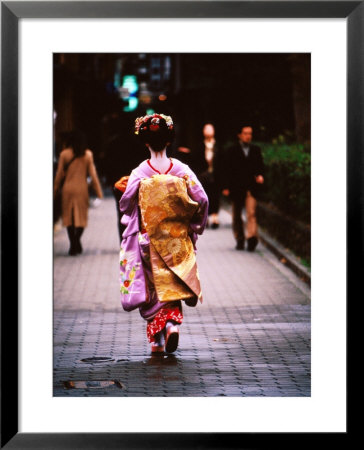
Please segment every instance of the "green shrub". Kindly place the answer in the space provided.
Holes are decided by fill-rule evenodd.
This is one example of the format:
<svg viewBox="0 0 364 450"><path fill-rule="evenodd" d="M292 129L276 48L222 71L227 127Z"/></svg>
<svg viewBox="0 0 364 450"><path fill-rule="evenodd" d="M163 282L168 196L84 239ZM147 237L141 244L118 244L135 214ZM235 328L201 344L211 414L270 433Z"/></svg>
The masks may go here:
<svg viewBox="0 0 364 450"><path fill-rule="evenodd" d="M273 204L282 212L296 219L309 224L311 217L311 155L308 147L300 144L287 144L278 139L275 143L262 143L258 144L261 148L264 161L266 167L263 200Z"/></svg>

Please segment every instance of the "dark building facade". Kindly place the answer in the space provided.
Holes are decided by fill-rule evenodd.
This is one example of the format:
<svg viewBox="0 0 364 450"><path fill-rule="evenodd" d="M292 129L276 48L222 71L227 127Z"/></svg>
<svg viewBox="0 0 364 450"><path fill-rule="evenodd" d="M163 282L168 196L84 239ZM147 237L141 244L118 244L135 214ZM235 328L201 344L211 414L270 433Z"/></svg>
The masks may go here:
<svg viewBox="0 0 364 450"><path fill-rule="evenodd" d="M270 141L280 135L284 135L293 141L310 142L310 54L218 54L214 53L160 54L141 53L111 54L54 54L54 102L56 153L60 153L60 134L75 128L82 129L88 136L90 148L94 151L96 161L102 160L105 143L119 126L131 129L134 118L154 111L172 115L177 126L177 145L192 147L201 139L201 130L204 123L211 122L215 125L218 139L223 143L235 138L238 128L245 123L254 126L255 140Z"/></svg>

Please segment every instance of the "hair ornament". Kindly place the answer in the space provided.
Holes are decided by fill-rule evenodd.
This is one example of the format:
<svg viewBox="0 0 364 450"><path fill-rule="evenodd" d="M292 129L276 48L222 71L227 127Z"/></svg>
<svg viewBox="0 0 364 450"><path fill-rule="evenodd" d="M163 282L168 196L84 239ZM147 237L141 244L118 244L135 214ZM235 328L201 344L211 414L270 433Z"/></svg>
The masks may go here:
<svg viewBox="0 0 364 450"><path fill-rule="evenodd" d="M160 119L164 119L169 130L171 130L174 128L172 118L163 114L159 114L155 113L155 114L143 116L136 119L135 122L135 134L138 135L140 130L141 126L147 122L151 119L151 123L148 128L152 131L157 131L159 128ZM143 131L144 130L148 127L142 127Z"/></svg>
<svg viewBox="0 0 364 450"><path fill-rule="evenodd" d="M156 117L151 118L150 131L158 131L160 127L159 126L160 118Z"/></svg>

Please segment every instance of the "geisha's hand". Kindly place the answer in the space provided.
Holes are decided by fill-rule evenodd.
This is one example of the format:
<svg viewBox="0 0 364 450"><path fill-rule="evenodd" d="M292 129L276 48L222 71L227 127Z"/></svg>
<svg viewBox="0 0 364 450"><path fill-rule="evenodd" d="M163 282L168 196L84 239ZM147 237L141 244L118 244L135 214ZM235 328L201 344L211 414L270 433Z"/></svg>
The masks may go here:
<svg viewBox="0 0 364 450"><path fill-rule="evenodd" d="M114 187L120 191L124 193L127 187L128 182L129 178L129 176L123 176L115 183Z"/></svg>

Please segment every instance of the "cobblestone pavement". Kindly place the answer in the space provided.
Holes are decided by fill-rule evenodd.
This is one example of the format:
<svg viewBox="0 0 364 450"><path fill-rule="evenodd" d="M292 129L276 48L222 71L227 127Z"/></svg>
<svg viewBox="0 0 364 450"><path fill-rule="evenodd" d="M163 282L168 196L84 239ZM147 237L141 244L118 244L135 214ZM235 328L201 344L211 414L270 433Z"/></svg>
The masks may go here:
<svg viewBox="0 0 364 450"><path fill-rule="evenodd" d="M82 239L84 253L76 257L67 256L68 242L65 229L56 231L54 242L54 396L269 396L274 397L311 396L310 361L310 289L260 243L254 253L236 251L230 225L230 215L225 211L220 212L221 228L214 230L208 229L198 241L198 262L204 298L203 303L194 308L184 307L184 321L181 327L179 348L174 354L152 357L146 337L145 324L138 311L124 312L120 305L118 278L118 240L116 212L114 198L107 198L96 208L89 208L89 222Z"/></svg>

